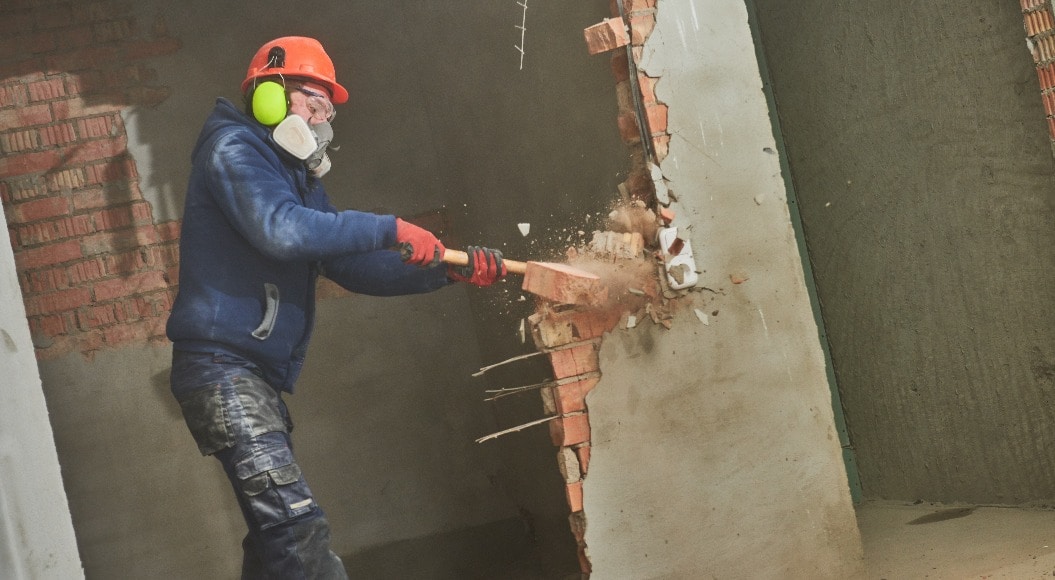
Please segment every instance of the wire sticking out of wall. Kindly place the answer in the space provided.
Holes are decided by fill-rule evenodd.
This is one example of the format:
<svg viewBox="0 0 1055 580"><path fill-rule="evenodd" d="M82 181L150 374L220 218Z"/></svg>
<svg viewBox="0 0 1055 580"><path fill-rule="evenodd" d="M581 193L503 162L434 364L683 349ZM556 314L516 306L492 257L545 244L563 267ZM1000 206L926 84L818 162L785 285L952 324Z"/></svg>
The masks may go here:
<svg viewBox="0 0 1055 580"><path fill-rule="evenodd" d="M527 0L521 0L516 3L523 8L521 24L515 27L520 30L521 37L520 40L520 44L515 46L520 55L520 62L519 69L523 70L525 52L526 20L527 8L528 10Z"/></svg>

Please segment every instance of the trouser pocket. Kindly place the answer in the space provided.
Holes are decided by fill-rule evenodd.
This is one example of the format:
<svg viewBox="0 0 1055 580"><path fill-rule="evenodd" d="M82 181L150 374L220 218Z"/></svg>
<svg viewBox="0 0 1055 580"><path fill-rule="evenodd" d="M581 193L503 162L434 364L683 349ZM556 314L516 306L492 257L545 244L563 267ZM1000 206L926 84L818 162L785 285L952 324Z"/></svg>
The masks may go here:
<svg viewBox="0 0 1055 580"><path fill-rule="evenodd" d="M256 521L258 529L263 530L281 524L315 509L315 503L311 492L303 478L300 467L295 463L286 433L268 433L255 438L247 445L236 450L237 455L233 459L233 470L242 499Z"/></svg>

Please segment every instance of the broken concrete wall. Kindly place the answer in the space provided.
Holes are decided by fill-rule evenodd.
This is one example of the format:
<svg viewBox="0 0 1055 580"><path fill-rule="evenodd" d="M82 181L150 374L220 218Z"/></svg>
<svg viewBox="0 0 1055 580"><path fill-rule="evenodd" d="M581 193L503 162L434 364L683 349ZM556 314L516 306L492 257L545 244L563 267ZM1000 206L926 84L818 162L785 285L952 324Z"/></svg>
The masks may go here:
<svg viewBox="0 0 1055 580"><path fill-rule="evenodd" d="M660 164L663 182L670 187L674 227L691 245L700 279L691 291L668 303L674 320L624 322L599 343L600 382L586 396L589 421L589 465L581 484L584 539L595 577L672 578L708 577L753 578L850 578L862 573L861 550L816 320L811 305L745 6L739 2L665 2L655 4L655 26L640 52L640 69L655 81L655 99L667 108L666 124L649 117L650 134L669 133L669 150ZM643 21L652 3L631 3Z"/></svg>
<svg viewBox="0 0 1055 580"><path fill-rule="evenodd" d="M757 0L759 21L832 354L866 498L1008 504L1049 503L1055 495L1055 466L1051 444L1055 420L1052 404L1055 319L1049 305L1055 297L1055 241L1051 145L1038 78L1024 34L1022 10L1046 3L878 2L780 2ZM1050 27L1037 40L1051 42ZM1038 63L1050 63L1050 51Z"/></svg>

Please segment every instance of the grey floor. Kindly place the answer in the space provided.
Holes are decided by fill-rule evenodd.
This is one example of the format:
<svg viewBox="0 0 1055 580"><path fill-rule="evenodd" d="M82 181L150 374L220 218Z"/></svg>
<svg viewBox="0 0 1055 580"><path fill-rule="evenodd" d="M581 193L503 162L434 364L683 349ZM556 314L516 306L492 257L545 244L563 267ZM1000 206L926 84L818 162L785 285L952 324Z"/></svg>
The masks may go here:
<svg viewBox="0 0 1055 580"><path fill-rule="evenodd" d="M864 546L868 580L935 579L986 579L1028 580L1055 577L1055 509L1030 509L896 502L869 502L858 507L858 522Z"/></svg>

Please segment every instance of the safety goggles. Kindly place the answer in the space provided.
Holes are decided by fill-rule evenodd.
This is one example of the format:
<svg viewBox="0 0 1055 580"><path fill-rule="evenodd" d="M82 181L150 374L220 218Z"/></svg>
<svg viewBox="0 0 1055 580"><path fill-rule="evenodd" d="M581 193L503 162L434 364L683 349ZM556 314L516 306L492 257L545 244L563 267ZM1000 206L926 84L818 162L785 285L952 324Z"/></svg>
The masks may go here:
<svg viewBox="0 0 1055 580"><path fill-rule="evenodd" d="M299 85L290 85L288 90L295 90L303 94L307 97L306 102L306 106L311 114L312 118L322 121L332 122L336 115L336 111L330 99L324 94Z"/></svg>

